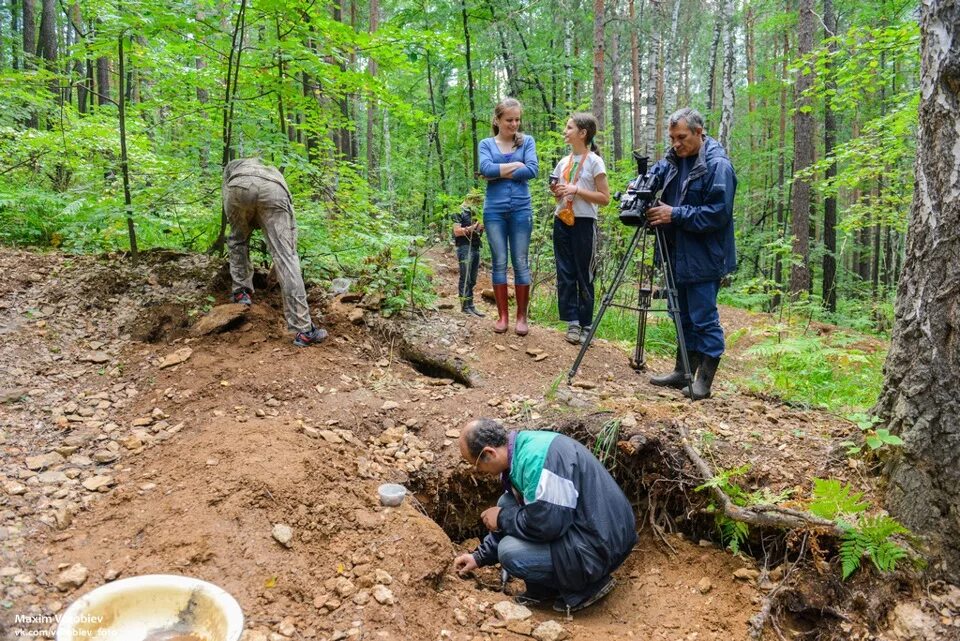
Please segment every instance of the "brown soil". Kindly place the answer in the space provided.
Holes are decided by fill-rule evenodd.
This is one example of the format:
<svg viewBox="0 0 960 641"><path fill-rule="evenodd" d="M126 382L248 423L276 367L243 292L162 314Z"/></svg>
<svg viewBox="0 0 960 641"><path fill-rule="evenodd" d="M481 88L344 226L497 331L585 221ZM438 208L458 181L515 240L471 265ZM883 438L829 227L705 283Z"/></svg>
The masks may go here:
<svg viewBox="0 0 960 641"><path fill-rule="evenodd" d="M284 329L276 291L260 292L243 326L221 334L191 338L168 305L176 297L187 319L201 315L210 291L225 303L223 292L209 286L220 265L169 256L136 269L96 260L0 251L0 269L9 274L0 305L0 374L25 391L25 400L2 407L3 481L20 483L27 491L4 496L4 564L20 571L3 573L8 614L54 614L83 593L113 578L152 573L186 574L217 583L236 597L246 614L247 639L524 639L495 621L491 604L506 598L492 569L469 581L451 575L451 560L465 545L452 540L429 515L458 513L442 520L450 532L464 533L476 524L484 490L461 465L451 433L470 418L491 414L519 427L557 427L598 409L625 419L625 432L667 442L676 437L670 420L682 419L704 447L717 469L751 462L750 487L792 488L805 497L814 475L865 480L863 468L850 467L835 444L856 429L835 417L746 396L722 375L714 398L694 405L678 394L649 386L618 347L597 340L572 388L563 379L577 351L556 332L535 327L527 338L492 333L492 319L471 319L456 312L427 314L420 339L425 346L463 357L480 382L471 388L423 375L394 354L391 343L346 319L353 305L322 301L331 338L317 348L297 349ZM641 543L617 574L619 586L604 602L568 620L549 610L534 610L535 621L556 619L574 639L743 639L765 593L755 582L734 579L734 570L754 565L699 539L704 530L656 537L641 518ZM24 467L25 458L61 448L67 457L115 451L120 458L90 467L69 460L52 468L78 474L51 486ZM380 507L375 488L386 481L406 483L419 493L397 508ZM75 563L89 569L82 587L54 588L60 570ZM449 256L439 256L437 285L445 300L454 299ZM91 283L112 271L118 274L106 291L72 286L81 274ZM192 351L188 361L161 370L160 359L185 346ZM95 475L112 477L100 491L87 491L77 483ZM270 535L278 522L294 530L287 548ZM90 352L105 352L108 362L86 361ZM549 355L538 362L526 352L532 348ZM744 314L723 309L724 323ZM727 360L736 364L743 347L737 346Z"/></svg>

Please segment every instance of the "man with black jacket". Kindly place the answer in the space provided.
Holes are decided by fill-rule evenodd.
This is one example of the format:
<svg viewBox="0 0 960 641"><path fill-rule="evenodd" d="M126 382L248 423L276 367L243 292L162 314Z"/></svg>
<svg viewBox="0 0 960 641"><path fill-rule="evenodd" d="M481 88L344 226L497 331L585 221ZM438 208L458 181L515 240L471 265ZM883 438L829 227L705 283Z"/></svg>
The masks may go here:
<svg viewBox="0 0 960 641"><path fill-rule="evenodd" d="M683 335L695 380L691 389L686 385L679 347L674 372L651 378L651 384L683 389L683 393L696 401L709 397L715 374L725 347L717 306L717 296L722 278L736 269L736 253L734 235L733 204L737 182L735 173L725 150L716 140L704 134L704 120L696 110L685 108L674 113L669 119L670 151L650 170L662 177L663 191L660 204L647 210L647 220L651 226L665 225L668 253L672 263L677 287Z"/></svg>
<svg viewBox="0 0 960 641"><path fill-rule="evenodd" d="M482 473L500 476L505 489L497 504L481 513L482 521L490 532L474 552L460 555L454 561L454 569L462 575L478 567L498 563L510 574L526 581L526 592L517 597L518 602L529 605L553 599L554 610L571 613L592 605L608 594L616 583L610 574L623 563L637 541L635 518L629 501L606 469L582 444L562 434L542 431L507 431L494 419L482 418L466 424L459 438L461 457Z"/></svg>

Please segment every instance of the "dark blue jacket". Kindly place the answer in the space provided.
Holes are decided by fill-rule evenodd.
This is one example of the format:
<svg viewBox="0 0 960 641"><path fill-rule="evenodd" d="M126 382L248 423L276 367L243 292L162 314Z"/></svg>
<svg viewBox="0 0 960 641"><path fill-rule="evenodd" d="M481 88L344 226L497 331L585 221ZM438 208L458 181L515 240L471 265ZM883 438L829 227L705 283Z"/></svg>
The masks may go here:
<svg viewBox="0 0 960 641"><path fill-rule="evenodd" d="M628 556L637 541L635 517L630 503L615 480L591 452L574 439L552 432L522 431L516 434L509 475L510 482L520 500L520 505L501 509L498 519L499 533L528 541L550 543L552 565L557 577L557 588L567 605L575 606L593 594ZM496 546L488 539L473 554L479 566L497 563Z"/></svg>
<svg viewBox="0 0 960 641"><path fill-rule="evenodd" d="M680 185L678 203L667 203L673 207L672 222L665 227L676 283L681 284L715 281L734 271L737 266L734 232L733 205L737 181L733 167L723 147L713 138L705 136L700 152L684 183ZM662 176L665 189L678 173L676 152L671 148L666 157L655 164L651 171Z"/></svg>

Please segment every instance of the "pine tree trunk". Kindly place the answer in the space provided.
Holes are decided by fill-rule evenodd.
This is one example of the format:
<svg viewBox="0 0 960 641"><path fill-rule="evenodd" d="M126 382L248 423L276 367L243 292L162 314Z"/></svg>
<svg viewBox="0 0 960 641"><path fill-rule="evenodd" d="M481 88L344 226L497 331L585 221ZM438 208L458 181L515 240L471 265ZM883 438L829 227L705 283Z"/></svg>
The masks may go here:
<svg viewBox="0 0 960 641"><path fill-rule="evenodd" d="M592 104L593 114L598 124L598 132L602 132L605 127L605 114L606 110L605 97L605 60L604 56L605 50L605 13L604 0L594 0L593 5L594 14L593 31L593 83Z"/></svg>
<svg viewBox="0 0 960 641"><path fill-rule="evenodd" d="M823 240L824 244L822 300L825 308L831 312L835 312L837 304L836 287L836 224L837 206L836 195L827 195L824 200L824 213ZM824 104L824 156L829 158L833 152L836 134L836 122L830 99L825 99ZM836 24L834 16L832 0L823 0L824 24L828 32L826 36L830 39L836 32ZM837 84L833 71L827 62L825 85L827 92L836 91ZM828 181L836 177L837 167L835 162L830 162L824 175ZM836 51L836 44L832 41L828 48L832 52Z"/></svg>
<svg viewBox="0 0 960 641"><path fill-rule="evenodd" d="M791 296L796 297L809 290L811 279L809 264L809 240L811 197L811 187L809 179L795 179L792 188L792 201L791 205L793 238L792 251L799 261L791 267L790 290ZM813 85L813 73L812 69L807 73L798 73L795 89L794 144L794 175L810 166L814 160L813 129L814 125L810 98L805 94ZM814 0L801 0L798 36L798 55L804 56L813 50L814 20Z"/></svg>
<svg viewBox="0 0 960 641"><path fill-rule="evenodd" d="M960 447L960 308L960 234L960 192L954 178L960 162L960 133L955 126L960 119L960 104L956 100L960 84L960 5L954 0L927 0L921 4L921 78L915 190L908 226L905 263L898 288L892 342L884 369L886 382L875 410L894 433L900 435L906 443L896 450L885 472L888 482L887 504L891 512L917 533L928 535L935 555L943 560L935 569L942 570L948 580L960 581L960 469L957 458Z"/></svg>
<svg viewBox="0 0 960 641"><path fill-rule="evenodd" d="M11 68L16 71L20 69L23 57L21 35L22 31L20 21L22 17L22 12L17 0L10 0L9 6L10 22L10 34Z"/></svg>
<svg viewBox="0 0 960 641"><path fill-rule="evenodd" d="M724 148L729 149L731 140L730 139L733 123L735 95L734 90L734 78L735 44L733 17L733 0L723 0L723 38L724 52L722 104L720 125L718 132L718 140Z"/></svg>

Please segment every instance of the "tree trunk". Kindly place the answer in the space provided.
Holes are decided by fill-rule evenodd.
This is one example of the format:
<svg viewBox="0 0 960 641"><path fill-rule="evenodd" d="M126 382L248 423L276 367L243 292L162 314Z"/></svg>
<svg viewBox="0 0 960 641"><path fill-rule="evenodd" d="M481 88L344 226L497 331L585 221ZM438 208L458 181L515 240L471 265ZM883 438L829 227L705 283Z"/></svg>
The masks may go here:
<svg viewBox="0 0 960 641"><path fill-rule="evenodd" d="M97 80L96 84L97 100L97 105L100 106L108 104L112 102L110 88L110 72L111 68L109 58L105 57L99 57L96 62L96 70Z"/></svg>
<svg viewBox="0 0 960 641"><path fill-rule="evenodd" d="M715 122L714 117L714 112L716 105L716 74L719 51L719 46L723 29L722 16L717 16L714 25L714 31L710 53L710 62L706 109L707 127L708 132L712 130L712 126Z"/></svg>
<svg viewBox="0 0 960 641"><path fill-rule="evenodd" d="M631 51L631 81L632 103L632 149L638 149L642 148L642 130L640 96L640 86L642 79L639 61L639 49L637 33L641 25L635 18L635 0L629 0ZM643 6L641 3L641 23Z"/></svg>
<svg viewBox="0 0 960 641"><path fill-rule="evenodd" d="M786 84L790 51L788 32L784 31L782 44L783 52L780 81L780 101L778 159L778 173L777 186L778 190L777 207L777 230L781 239L784 235L786 224L786 203L787 199L786 178L786 119L788 107ZM772 309L780 305L784 282L782 257L778 251L775 258L774 271L774 281L776 285L776 291L771 301Z"/></svg>
<svg viewBox="0 0 960 641"><path fill-rule="evenodd" d="M37 46L36 38L35 5L35 0L22 0L23 4L22 9L22 34L24 70L30 70L35 69L34 56ZM26 122L26 126L30 128L36 128L38 124L37 114L31 110Z"/></svg>
<svg viewBox="0 0 960 641"><path fill-rule="evenodd" d="M120 141L121 147L121 171L124 193L125 210L132 263L136 265L138 261L138 247L133 216L132 201L130 189L128 156L127 149L125 112L126 102L124 87L124 43L125 35L122 31L118 38L118 68L119 72L118 87L119 105L118 103Z"/></svg>
<svg viewBox="0 0 960 641"><path fill-rule="evenodd" d="M479 142L477 128L477 121L475 101L475 88L471 60L471 41L467 9L466 4L466 0L461 0L461 10L464 34L465 38L465 58L467 74L467 80L468 98L470 110L470 120L472 143L472 172L471 176L475 177L479 173L478 146Z"/></svg>
<svg viewBox="0 0 960 641"><path fill-rule="evenodd" d="M15 71L20 69L21 61L23 58L23 53L21 49L21 36L22 30L20 25L20 21L22 17L22 12L18 4L18 0L10 0L9 9L11 30L10 48L11 56L11 68Z"/></svg>
<svg viewBox="0 0 960 641"><path fill-rule="evenodd" d="M754 132L753 120L752 115L756 109L756 98L753 93L753 89L756 84L756 63L754 29L755 19L752 4L746 7L745 23L746 73L747 77L748 97L748 113L751 117L748 118L749 126L749 139L751 152L755 152L757 147ZM824 0L826 3L830 0Z"/></svg>
<svg viewBox="0 0 960 641"><path fill-rule="evenodd" d="M896 450L884 473L888 480L887 503L890 511L914 531L929 536L933 554L943 559L937 567L952 583L960 580L960 466L957 459L960 449L960 300L960 234L960 194L954 177L960 162L960 133L955 126L960 119L960 104L956 100L960 85L960 5L954 0L927 0L921 4L921 78L915 190L909 219L905 262L898 289L891 346L884 369L886 382L875 410L895 434L901 435L906 444Z"/></svg>
<svg viewBox="0 0 960 641"><path fill-rule="evenodd" d="M827 195L824 200L824 215L823 238L824 246L822 299L824 307L831 312L835 312L837 304L836 289L836 222L837 206L836 195ZM824 155L827 159L832 155L836 134L836 124L834 114L829 97L824 100ZM832 38L836 33L836 24L833 11L832 0L823 0L824 25L828 32L825 37ZM833 72L828 61L826 68L825 86L828 94L836 89L837 83ZM829 181L836 177L837 171L836 163L831 161L826 169L825 178ZM831 40L828 51L835 52L837 48L835 42Z"/></svg>
<svg viewBox="0 0 960 641"><path fill-rule="evenodd" d="M658 119L658 126L662 130L661 140L666 139L668 135L669 105L673 105L678 94L677 83L672 76L675 64L678 57L677 53L680 48L676 46L681 0L674 0L669 38L666 49L664 52L663 73L662 111L668 115ZM669 94L673 89L673 96Z"/></svg>
<svg viewBox="0 0 960 641"><path fill-rule="evenodd" d="M379 176L377 168L376 140L377 106L375 99L370 99L367 106L366 139L366 159L368 179L375 189L379 187ZM379 27L379 0L370 0L369 9L369 33L375 33ZM377 74L377 61L371 56L368 66L368 72L373 79Z"/></svg>
<svg viewBox="0 0 960 641"><path fill-rule="evenodd" d="M730 149L731 133L733 124L735 96L734 91L734 63L735 59L734 12L733 0L723 0L723 36L724 54L722 104L720 124L718 134L718 140L725 149Z"/></svg>
<svg viewBox="0 0 960 641"><path fill-rule="evenodd" d="M793 241L792 250L797 262L791 267L790 288L791 296L795 298L809 290L811 279L809 264L809 238L811 199L811 187L809 178L796 178L793 184L791 209ZM794 176L811 165L814 160L813 127L814 127L810 97L806 95L813 83L813 70L809 68L808 73L798 73L795 89L794 144ZM798 35L798 55L803 57L813 50L814 20L814 0L801 0Z"/></svg>
<svg viewBox="0 0 960 641"><path fill-rule="evenodd" d="M621 107L620 54L620 44L619 31L614 30L611 43L613 61L611 65L611 111L614 163L618 162L623 156L623 140Z"/></svg>
<svg viewBox="0 0 960 641"><path fill-rule="evenodd" d="M657 27L659 22L656 18L652 21L651 35L648 44L648 63L646 89L646 134L645 155L653 159L657 158L658 152L656 145L658 130L656 115L658 107L657 100L657 92L658 80L661 76L660 61L660 44L661 38L659 29ZM657 4L654 8L659 17L661 9Z"/></svg>
<svg viewBox="0 0 960 641"><path fill-rule="evenodd" d="M606 94L604 73L605 69L605 5L604 0L594 0L593 4L594 10L593 33L593 83L592 104L593 114L598 124L598 133L603 131L605 127L605 114L606 110L605 99Z"/></svg>

